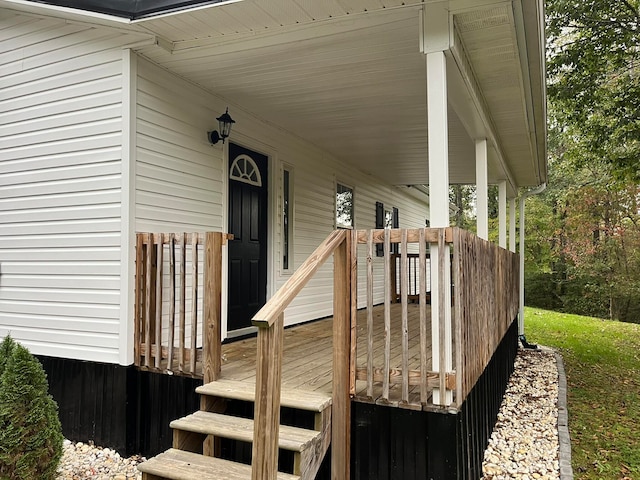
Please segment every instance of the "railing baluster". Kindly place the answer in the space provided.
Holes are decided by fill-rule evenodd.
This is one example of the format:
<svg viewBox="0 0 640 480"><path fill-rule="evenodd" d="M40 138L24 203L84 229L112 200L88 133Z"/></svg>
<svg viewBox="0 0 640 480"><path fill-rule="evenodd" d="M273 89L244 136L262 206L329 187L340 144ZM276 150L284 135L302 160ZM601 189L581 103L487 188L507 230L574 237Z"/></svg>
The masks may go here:
<svg viewBox="0 0 640 480"><path fill-rule="evenodd" d="M162 233L154 235L157 239L157 252L156 256L157 260L156 279L156 296L155 343L156 347L155 360L155 367L160 370L161 366L162 356L162 320L163 310L162 306L163 300L163 264L164 242L164 235Z"/></svg>
<svg viewBox="0 0 640 480"><path fill-rule="evenodd" d="M142 233L136 234L136 276L135 281L136 285L134 315L134 363L139 367L142 361L141 350L141 339L143 330L144 314L145 308L143 304L145 297L145 272L144 263L145 259L144 250L144 241Z"/></svg>
<svg viewBox="0 0 640 480"><path fill-rule="evenodd" d="M426 279L427 271L425 230L421 228L419 236L419 308L420 330L420 366L421 378L426 379L428 370L428 346L429 342L427 324L426 291ZM421 403L426 405L428 401L428 396L427 381L422 381L420 385L420 395Z"/></svg>
<svg viewBox="0 0 640 480"><path fill-rule="evenodd" d="M373 254L374 250L373 239L373 230L369 230L367 241L367 393L367 397L373 398L374 358L374 334L373 311L373 289L374 285Z"/></svg>
<svg viewBox="0 0 640 480"><path fill-rule="evenodd" d="M180 372L184 372L185 366L185 340L186 318L186 251L187 235L186 233L182 233L180 241L180 272L179 295L180 299L179 308L179 336L178 367Z"/></svg>
<svg viewBox="0 0 640 480"><path fill-rule="evenodd" d="M191 308L191 332L190 365L190 370L191 374L196 374L197 348L198 316L198 241L199 233L194 233L191 237L192 272L192 285Z"/></svg>
<svg viewBox="0 0 640 480"><path fill-rule="evenodd" d="M351 330L350 341L351 348L350 353L349 378L349 395L352 396L356 394L356 374L357 352L357 309L358 311L357 294L358 286L357 279L358 275L357 252L357 232L353 229L350 233L350 239L347 243L350 250L348 257L349 265L348 263L349 272L348 277L351 289L350 296L350 326Z"/></svg>
<svg viewBox="0 0 640 480"><path fill-rule="evenodd" d="M461 252L460 229L456 228L453 232L453 283L454 287L453 300L454 335L455 355L456 374L455 405L461 406L463 395L463 373L464 369L463 358L463 353L465 350L465 344L463 340L463 326L462 322L464 307L462 299L463 266L461 260Z"/></svg>
<svg viewBox="0 0 640 480"><path fill-rule="evenodd" d="M439 388L440 402L443 406L446 402L446 357L447 353L446 344L446 289L450 289L450 285L447 285L445 280L446 278L445 270L446 266L445 229L439 229L438 240L438 296L439 328Z"/></svg>
<svg viewBox="0 0 640 480"><path fill-rule="evenodd" d="M168 356L167 370L171 372L173 368L174 350L175 314L175 300L176 302L175 293L176 284L175 273L175 265L176 261L175 248L175 234L171 233L169 237L169 273L170 281L169 306Z"/></svg>
<svg viewBox="0 0 640 480"><path fill-rule="evenodd" d="M148 369L151 365L151 329L152 317L151 313L152 307L152 293L155 289L152 283L152 254L154 246L153 234L148 234L148 242L146 246L146 275L145 304L145 321L144 325L145 347L145 365Z"/></svg>
<svg viewBox="0 0 640 480"><path fill-rule="evenodd" d="M402 229L401 250L401 278L402 334L401 340L402 342L402 401L408 404L409 398L409 375L408 352L408 302L407 298L408 292L408 269L407 246L407 231Z"/></svg>
<svg viewBox="0 0 640 480"><path fill-rule="evenodd" d="M384 355L383 388L382 396L385 401L389 400L390 351L391 343L391 317L390 304L391 300L390 296L390 287L385 288L384 311L384 331L385 335L384 344L385 344ZM388 285L390 278L390 271L392 267L391 262L390 235L390 231L385 228L384 235L384 269L385 285ZM392 268L395 270L395 261Z"/></svg>

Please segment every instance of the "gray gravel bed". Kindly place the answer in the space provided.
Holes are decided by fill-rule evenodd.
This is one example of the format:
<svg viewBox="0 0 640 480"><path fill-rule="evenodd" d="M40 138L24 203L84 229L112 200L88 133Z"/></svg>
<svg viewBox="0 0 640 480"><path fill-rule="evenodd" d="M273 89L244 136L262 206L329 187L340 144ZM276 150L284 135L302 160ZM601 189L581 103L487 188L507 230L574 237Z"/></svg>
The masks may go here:
<svg viewBox="0 0 640 480"><path fill-rule="evenodd" d="M138 455L126 458L122 457L114 450L80 442L76 443L65 440L63 455L58 470L59 474L56 480L141 480L141 474L137 470L137 464L146 460Z"/></svg>
<svg viewBox="0 0 640 480"><path fill-rule="evenodd" d="M505 480L509 479L528 480L538 479L545 480L555 480L560 478L560 454L558 431L558 371L554 351L543 348L539 350L520 350L516 359L515 370L510 380L498 415L498 419L485 453L483 467L483 479L492 480Z"/></svg>

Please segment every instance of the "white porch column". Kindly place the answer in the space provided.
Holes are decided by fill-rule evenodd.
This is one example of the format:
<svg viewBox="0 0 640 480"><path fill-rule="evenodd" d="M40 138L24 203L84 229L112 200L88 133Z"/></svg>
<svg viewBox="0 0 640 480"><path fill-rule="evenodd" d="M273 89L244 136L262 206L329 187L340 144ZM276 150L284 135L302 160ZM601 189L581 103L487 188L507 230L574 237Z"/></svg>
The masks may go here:
<svg viewBox="0 0 640 480"><path fill-rule="evenodd" d="M516 253L516 198L509 198L509 251Z"/></svg>
<svg viewBox="0 0 640 480"><path fill-rule="evenodd" d="M446 61L444 52L438 51L426 54L427 72L428 135L430 210L430 226L436 228L450 226L449 209L448 132L447 114ZM430 248L431 295L432 337L432 371L438 371L442 368L449 373L453 368L451 311L450 262L449 246L445 245L444 285L439 285L439 267L437 259L439 258L439 247L432 244ZM437 405L450 405L453 400L452 392L448 391L443 395L437 387L433 392L433 402ZM440 288L444 288L445 300L443 312L441 312L438 300ZM442 323L445 332L444 344L440 343L440 330ZM442 349L444 354L444 365L441 364Z"/></svg>
<svg viewBox="0 0 640 480"><path fill-rule="evenodd" d="M506 249L507 247L507 221L506 217L507 213L507 189L506 180L504 180L499 182L498 187L498 206L499 228L499 246Z"/></svg>
<svg viewBox="0 0 640 480"><path fill-rule="evenodd" d="M488 180L487 143L486 139L476 140L475 146L476 158L476 204L477 226L477 236L488 241Z"/></svg>

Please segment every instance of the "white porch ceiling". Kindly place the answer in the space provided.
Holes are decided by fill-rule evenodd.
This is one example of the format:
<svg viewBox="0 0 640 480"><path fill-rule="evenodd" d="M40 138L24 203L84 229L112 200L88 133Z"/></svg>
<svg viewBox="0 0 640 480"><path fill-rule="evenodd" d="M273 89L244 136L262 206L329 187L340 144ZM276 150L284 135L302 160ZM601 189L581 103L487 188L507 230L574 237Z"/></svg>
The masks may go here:
<svg viewBox="0 0 640 480"><path fill-rule="evenodd" d="M140 55L243 109L321 147L339 159L396 185L428 184L426 98L426 61L419 47L421 10L434 0L417 1L412 4L399 0L243 0L235 2L220 3L131 22L118 26L155 35L156 43L136 49ZM448 58L449 89L450 183L475 183L474 139L495 133L495 145L490 149L489 182L511 179L510 188L537 185L546 180L543 55L541 41L541 0L447 0L467 61L462 69L470 73L478 94L470 96L453 56ZM479 107L487 110L483 120L476 113ZM104 17L93 23L106 23Z"/></svg>

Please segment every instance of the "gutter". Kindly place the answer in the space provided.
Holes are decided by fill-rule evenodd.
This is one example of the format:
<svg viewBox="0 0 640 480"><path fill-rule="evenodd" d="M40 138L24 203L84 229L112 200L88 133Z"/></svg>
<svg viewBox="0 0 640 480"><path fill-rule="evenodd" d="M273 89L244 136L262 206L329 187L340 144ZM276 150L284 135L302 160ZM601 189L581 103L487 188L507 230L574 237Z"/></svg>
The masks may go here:
<svg viewBox="0 0 640 480"><path fill-rule="evenodd" d="M519 286L519 304L518 327L518 332L520 340L526 348L536 348L536 346L527 343L524 334L524 270L525 222L525 210L524 208L526 199L532 196L542 193L546 188L546 182L536 188L528 191L523 194L520 199L520 215L519 248L520 257Z"/></svg>

